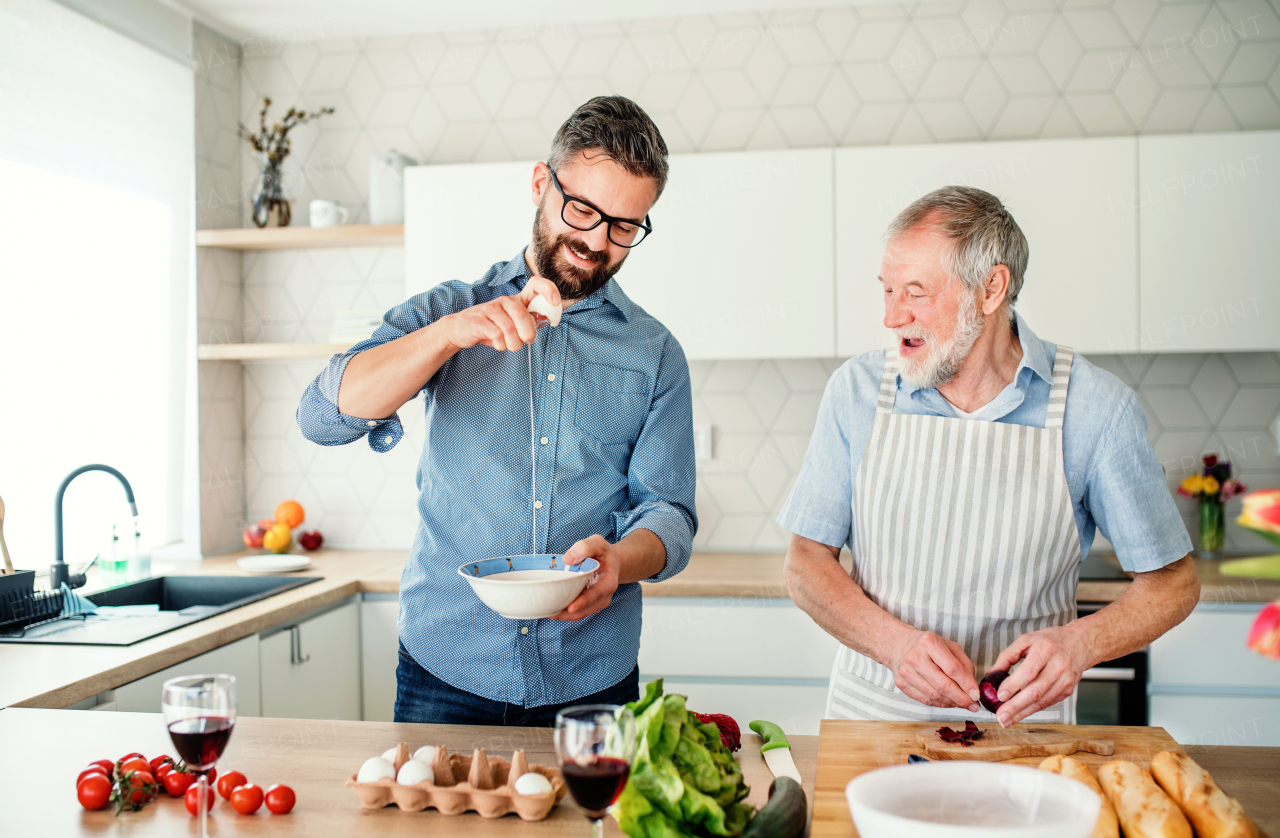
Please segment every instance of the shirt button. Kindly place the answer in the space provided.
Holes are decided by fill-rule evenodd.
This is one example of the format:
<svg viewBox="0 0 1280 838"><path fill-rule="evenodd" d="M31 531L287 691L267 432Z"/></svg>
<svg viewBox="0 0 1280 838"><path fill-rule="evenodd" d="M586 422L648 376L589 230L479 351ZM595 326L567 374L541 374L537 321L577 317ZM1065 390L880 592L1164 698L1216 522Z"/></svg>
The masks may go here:
<svg viewBox="0 0 1280 838"><path fill-rule="evenodd" d="M377 421L375 420L371 420L367 421L367 426L371 428L373 428L377 426Z"/></svg>
<svg viewBox="0 0 1280 838"><path fill-rule="evenodd" d="M546 437L542 437L540 441L541 444L544 445L548 444L548 438Z"/></svg>
<svg viewBox="0 0 1280 838"><path fill-rule="evenodd" d="M525 627L521 627L520 631L521 635L527 635L529 630L527 626Z"/></svg>
<svg viewBox="0 0 1280 838"><path fill-rule="evenodd" d="M548 374L547 379L549 381L555 382L555 378L556 378L554 374Z"/></svg>
<svg viewBox="0 0 1280 838"><path fill-rule="evenodd" d="M394 440L393 436L389 435L385 438L385 443L389 445L390 444L392 444Z"/></svg>
<svg viewBox="0 0 1280 838"><path fill-rule="evenodd" d="M541 501L535 501L534 506L537 509L541 509L543 505Z"/></svg>

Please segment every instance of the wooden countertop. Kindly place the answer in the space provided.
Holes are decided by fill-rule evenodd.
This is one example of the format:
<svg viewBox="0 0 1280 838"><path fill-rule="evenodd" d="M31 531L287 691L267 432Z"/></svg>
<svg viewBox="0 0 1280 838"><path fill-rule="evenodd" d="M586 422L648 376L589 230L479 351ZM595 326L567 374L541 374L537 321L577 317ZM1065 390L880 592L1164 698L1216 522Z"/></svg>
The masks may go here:
<svg viewBox="0 0 1280 838"><path fill-rule="evenodd" d="M545 821L526 823L511 815L488 821L473 813L447 817L433 810L406 814L394 807L364 813L353 791L342 784L367 759L404 740L412 746L443 745L458 753L483 746L489 754L509 759L515 748L524 748L531 764L555 765L550 729L240 718L218 769L243 771L250 781L265 787L280 781L294 789L298 799L294 812L281 816L267 814L265 807L253 816L237 815L220 799L210 816L210 835L336 835L429 834L587 838L590 825L567 797ZM9 708L0 711L0 738L9 753L24 757L0 762L0 799L8 802L0 816L4 834L18 836L128 835L132 838L197 834L198 830L179 799L163 796L140 812L85 811L75 802L74 783L79 771L93 759L114 759L136 750L149 757L174 752L159 714ZM760 738L746 731L738 756L751 791L748 801L759 807L766 800L771 775L759 753ZM817 752L817 736L789 737L808 800L812 801ZM622 835L611 817L605 822L608 835Z"/></svg>
<svg viewBox="0 0 1280 838"><path fill-rule="evenodd" d="M397 594L406 551L321 550L312 555L314 564L301 575L322 576L322 580L127 647L69 646L0 643L0 706L63 708L323 606L361 592ZM666 582L641 585L645 597L703 597L753 599L787 597L782 553L695 553L687 570ZM1202 581L1201 602L1266 602L1280 598L1280 580L1220 576L1215 562L1196 562ZM242 552L198 562L155 562L153 574L245 575L234 560L249 554ZM1080 582L1076 599L1089 602L1109 602L1118 597L1128 583L1124 581ZM89 591L97 580L91 575Z"/></svg>

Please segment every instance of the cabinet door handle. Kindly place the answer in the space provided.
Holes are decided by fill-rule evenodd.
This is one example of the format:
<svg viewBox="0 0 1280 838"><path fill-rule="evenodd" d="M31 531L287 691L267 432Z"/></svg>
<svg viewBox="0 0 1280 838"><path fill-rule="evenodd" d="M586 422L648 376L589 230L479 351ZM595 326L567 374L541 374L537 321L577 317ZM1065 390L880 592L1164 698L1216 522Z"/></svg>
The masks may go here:
<svg viewBox="0 0 1280 838"><path fill-rule="evenodd" d="M1083 672L1080 680L1115 681L1133 681L1137 678L1135 668L1111 667L1093 667Z"/></svg>
<svg viewBox="0 0 1280 838"><path fill-rule="evenodd" d="M291 665L300 665L310 661L310 654L303 656L301 640L300 626L295 625L288 628L290 639L290 661Z"/></svg>

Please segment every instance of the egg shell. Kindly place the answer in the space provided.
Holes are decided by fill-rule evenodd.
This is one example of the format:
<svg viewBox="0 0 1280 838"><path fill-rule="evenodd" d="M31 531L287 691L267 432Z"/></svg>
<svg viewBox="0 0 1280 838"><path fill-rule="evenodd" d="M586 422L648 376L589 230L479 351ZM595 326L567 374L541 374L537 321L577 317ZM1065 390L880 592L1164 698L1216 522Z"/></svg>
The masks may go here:
<svg viewBox="0 0 1280 838"><path fill-rule="evenodd" d="M539 294L532 299L528 306L528 311L540 314L547 318L551 327L554 328L558 326L561 320L562 312L562 306L552 304L543 296Z"/></svg>
<svg viewBox="0 0 1280 838"><path fill-rule="evenodd" d="M435 777L434 771L430 765L424 762L410 759L402 766L396 779L399 784L406 785L416 785L424 781L434 783Z"/></svg>
<svg viewBox="0 0 1280 838"><path fill-rule="evenodd" d="M413 760L420 761L430 765L434 762L437 750L437 746L426 745L419 748L414 752L411 758Z"/></svg>
<svg viewBox="0 0 1280 838"><path fill-rule="evenodd" d="M398 746L387 749L380 757L394 765L397 756Z"/></svg>
<svg viewBox="0 0 1280 838"><path fill-rule="evenodd" d="M381 779L388 778L394 779L396 775L395 769L393 764L379 756L370 758L363 763L357 775L357 782L375 782Z"/></svg>
<svg viewBox="0 0 1280 838"><path fill-rule="evenodd" d="M526 795L543 795L552 792L552 784L544 775L533 772L529 772L519 776L514 785L514 789L517 794Z"/></svg>

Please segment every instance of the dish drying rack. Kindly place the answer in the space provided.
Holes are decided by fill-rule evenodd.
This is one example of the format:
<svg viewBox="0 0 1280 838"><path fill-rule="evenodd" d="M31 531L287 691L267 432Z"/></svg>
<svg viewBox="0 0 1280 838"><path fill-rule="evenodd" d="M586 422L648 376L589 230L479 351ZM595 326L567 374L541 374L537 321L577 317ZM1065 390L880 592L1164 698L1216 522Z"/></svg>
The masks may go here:
<svg viewBox="0 0 1280 838"><path fill-rule="evenodd" d="M16 571L0 575L0 634L20 636L29 628L61 618L65 594L61 591L34 591L34 571Z"/></svg>

